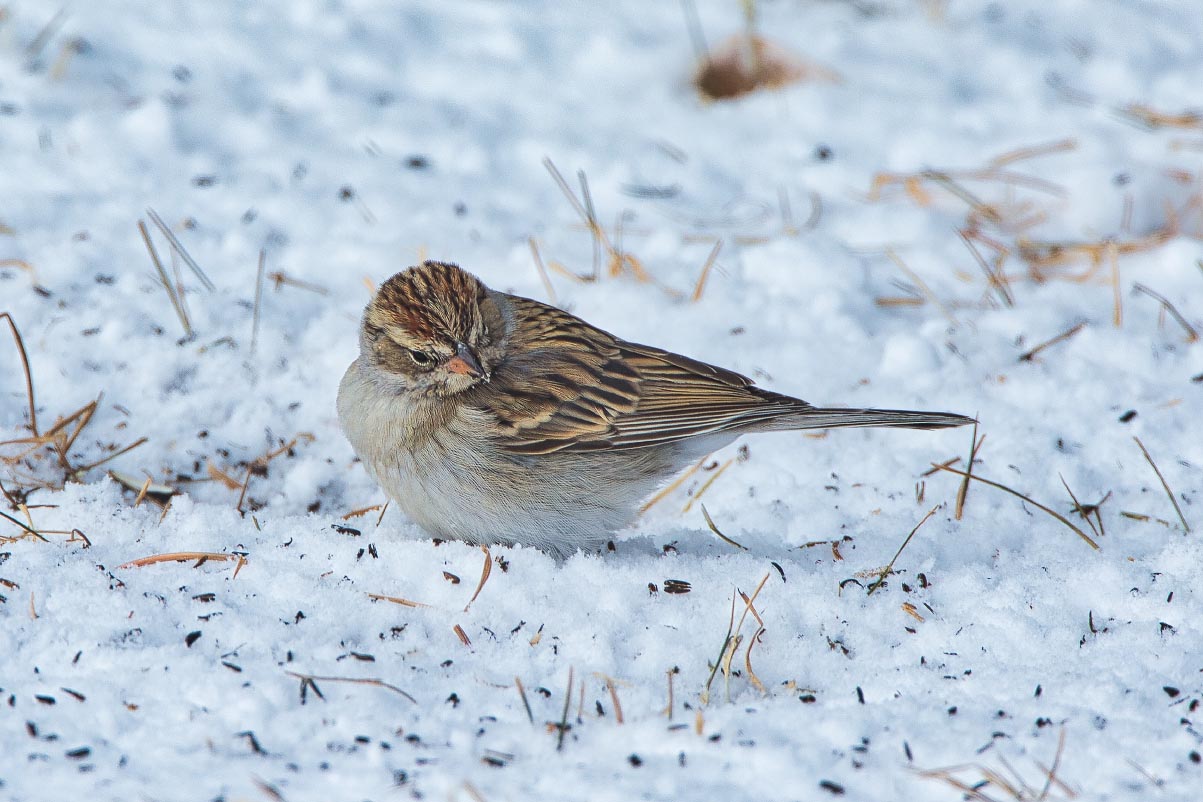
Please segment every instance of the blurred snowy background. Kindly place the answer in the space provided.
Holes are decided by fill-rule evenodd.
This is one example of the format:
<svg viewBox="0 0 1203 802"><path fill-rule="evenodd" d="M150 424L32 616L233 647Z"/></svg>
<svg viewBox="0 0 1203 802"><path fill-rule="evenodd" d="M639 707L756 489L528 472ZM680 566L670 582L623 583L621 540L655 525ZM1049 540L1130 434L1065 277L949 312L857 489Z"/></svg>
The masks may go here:
<svg viewBox="0 0 1203 802"><path fill-rule="evenodd" d="M100 2L0 2L0 314L0 768L0 799L533 799L1198 799L1203 782L1203 516L1203 343L1203 15L1192 0L617 2ZM603 553L556 562L536 551L432 543L368 481L338 429L332 402L372 286L423 257L457 262L495 287L559 304L618 334L727 366L814 403L944 409L980 417L974 472L1052 510L951 473L970 466L970 431L754 436L708 460ZM23 338L35 398L30 396L12 322ZM931 509L872 596L867 592ZM746 551L711 534L702 502L718 528Z"/></svg>

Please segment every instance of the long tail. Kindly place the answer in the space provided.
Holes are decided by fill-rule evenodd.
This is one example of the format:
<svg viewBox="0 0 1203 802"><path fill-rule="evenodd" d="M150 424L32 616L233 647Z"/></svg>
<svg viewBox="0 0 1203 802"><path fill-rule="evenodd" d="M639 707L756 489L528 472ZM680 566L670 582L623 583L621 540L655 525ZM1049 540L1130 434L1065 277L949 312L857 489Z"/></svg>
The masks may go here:
<svg viewBox="0 0 1203 802"><path fill-rule="evenodd" d="M793 414L784 415L762 423L763 430L791 430L848 427L882 427L924 429L938 429L973 424L975 419L954 413L876 409L851 409L811 407Z"/></svg>

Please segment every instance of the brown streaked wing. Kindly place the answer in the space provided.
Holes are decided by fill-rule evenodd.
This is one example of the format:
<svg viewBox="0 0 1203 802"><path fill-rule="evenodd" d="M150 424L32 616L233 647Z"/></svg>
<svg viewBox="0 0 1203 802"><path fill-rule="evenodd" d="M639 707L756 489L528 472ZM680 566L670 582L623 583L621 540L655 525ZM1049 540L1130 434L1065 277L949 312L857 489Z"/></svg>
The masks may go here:
<svg viewBox="0 0 1203 802"><path fill-rule="evenodd" d="M511 336L509 351L521 355L509 358L494 371L493 381L477 390L470 402L496 416L501 427L501 445L514 453L533 454L607 448L634 448L675 442L696 435L747 427L759 422L810 408L807 403L753 387L749 377L651 346L625 342L561 310L525 298L509 298L519 322Z"/></svg>

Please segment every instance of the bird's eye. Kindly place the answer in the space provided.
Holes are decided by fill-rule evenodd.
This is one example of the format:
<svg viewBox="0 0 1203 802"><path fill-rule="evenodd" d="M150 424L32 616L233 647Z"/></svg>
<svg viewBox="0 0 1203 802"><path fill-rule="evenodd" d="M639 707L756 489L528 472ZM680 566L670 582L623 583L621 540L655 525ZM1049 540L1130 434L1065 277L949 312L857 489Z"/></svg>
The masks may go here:
<svg viewBox="0 0 1203 802"><path fill-rule="evenodd" d="M420 351L410 350L409 354L414 363L421 366L425 366L432 363L433 359L430 355Z"/></svg>

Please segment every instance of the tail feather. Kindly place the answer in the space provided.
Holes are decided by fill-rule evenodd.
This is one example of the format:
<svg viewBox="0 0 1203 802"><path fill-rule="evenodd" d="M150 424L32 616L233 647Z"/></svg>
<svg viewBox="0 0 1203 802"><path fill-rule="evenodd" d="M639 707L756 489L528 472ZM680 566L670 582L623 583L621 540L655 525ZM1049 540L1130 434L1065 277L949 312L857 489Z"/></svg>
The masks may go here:
<svg viewBox="0 0 1203 802"><path fill-rule="evenodd" d="M764 422L763 430L791 430L854 427L881 427L923 429L938 429L960 426L975 423L973 418L953 413L900 410L821 408L812 407L794 414L784 415Z"/></svg>

